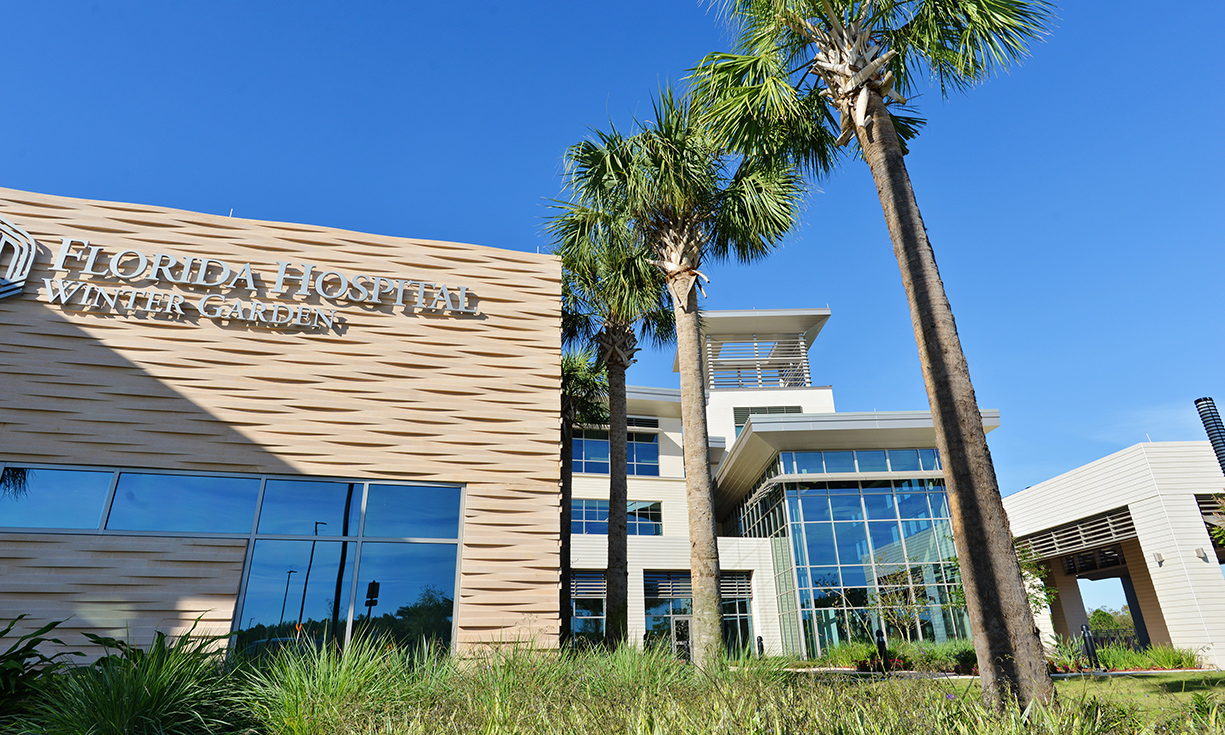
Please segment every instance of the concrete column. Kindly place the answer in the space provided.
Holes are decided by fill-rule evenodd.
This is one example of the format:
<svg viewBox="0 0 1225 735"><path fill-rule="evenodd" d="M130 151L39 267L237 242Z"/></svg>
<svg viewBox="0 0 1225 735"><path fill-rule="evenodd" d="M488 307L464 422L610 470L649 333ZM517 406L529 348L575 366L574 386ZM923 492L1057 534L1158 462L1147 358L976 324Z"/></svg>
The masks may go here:
<svg viewBox="0 0 1225 735"><path fill-rule="evenodd" d="M1170 645L1171 641L1165 620L1165 614L1154 587L1140 542L1135 538L1120 543L1127 566L1131 588L1136 600L1134 604L1128 595L1128 605L1133 609L1133 621L1143 619L1144 627L1148 637L1148 643L1154 645ZM1125 582L1124 593L1128 591ZM1134 611L1139 609L1139 617Z"/></svg>
<svg viewBox="0 0 1225 735"><path fill-rule="evenodd" d="M1053 629L1059 636L1067 638L1074 637L1080 634L1081 626L1089 623L1077 582L1076 577L1063 573L1062 558L1055 558L1048 561L1052 569L1049 584L1056 588L1057 594L1051 606L1051 620Z"/></svg>
<svg viewBox="0 0 1225 735"><path fill-rule="evenodd" d="M1203 519L1193 494L1159 494L1131 504L1129 508L1136 527L1145 565L1161 608L1172 646L1195 650L1204 665L1225 668L1225 580L1217 563ZM1204 561L1196 552L1201 549L1208 560ZM1150 637L1157 640L1150 622ZM1129 566L1134 568L1135 562L1128 558Z"/></svg>

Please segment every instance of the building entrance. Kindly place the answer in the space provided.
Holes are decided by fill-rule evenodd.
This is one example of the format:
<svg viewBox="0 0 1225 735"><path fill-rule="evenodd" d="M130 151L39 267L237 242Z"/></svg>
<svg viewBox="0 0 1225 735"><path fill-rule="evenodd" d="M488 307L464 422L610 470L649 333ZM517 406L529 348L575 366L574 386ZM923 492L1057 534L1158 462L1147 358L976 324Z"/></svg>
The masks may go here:
<svg viewBox="0 0 1225 735"><path fill-rule="evenodd" d="M671 631L672 647L676 656L687 661L691 660L691 616L674 616L671 620Z"/></svg>

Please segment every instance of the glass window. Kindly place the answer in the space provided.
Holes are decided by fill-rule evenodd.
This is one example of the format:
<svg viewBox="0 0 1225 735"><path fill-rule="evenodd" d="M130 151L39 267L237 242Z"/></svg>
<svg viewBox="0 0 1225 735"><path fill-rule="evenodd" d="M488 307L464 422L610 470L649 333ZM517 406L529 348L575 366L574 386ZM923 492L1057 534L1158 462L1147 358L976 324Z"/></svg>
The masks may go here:
<svg viewBox="0 0 1225 735"><path fill-rule="evenodd" d="M933 449L923 449L918 451L920 461L924 470L931 471L940 469L937 452Z"/></svg>
<svg viewBox="0 0 1225 735"><path fill-rule="evenodd" d="M827 566L822 567L811 567L809 570L812 586L815 589L836 588L840 586L839 575L837 567Z"/></svg>
<svg viewBox="0 0 1225 735"><path fill-rule="evenodd" d="M609 451L608 432L604 430L586 429L575 429L573 433L573 472L581 473L608 474Z"/></svg>
<svg viewBox="0 0 1225 735"><path fill-rule="evenodd" d="M821 523L804 523L804 535L808 551L808 563L814 566L837 565L832 524L827 522Z"/></svg>
<svg viewBox="0 0 1225 735"><path fill-rule="evenodd" d="M899 493L897 497L898 510L901 518L930 518L930 511L928 506L926 493Z"/></svg>
<svg viewBox="0 0 1225 735"><path fill-rule="evenodd" d="M270 479L266 481L258 529L260 534L339 536L357 536L363 488L362 483L348 483Z"/></svg>
<svg viewBox="0 0 1225 735"><path fill-rule="evenodd" d="M826 521L832 519L828 496L823 495L812 497L804 497L800 498L799 502L802 508L804 520L809 521Z"/></svg>
<svg viewBox="0 0 1225 735"><path fill-rule="evenodd" d="M865 494L863 499L868 518L871 519L892 519L897 518L897 514L894 497L891 493L886 495L873 495Z"/></svg>
<svg viewBox="0 0 1225 735"><path fill-rule="evenodd" d="M9 527L81 529L98 529L113 476L111 472L55 470L9 467L0 476L0 526Z"/></svg>
<svg viewBox="0 0 1225 735"><path fill-rule="evenodd" d="M831 495L830 501L832 508L833 520L839 521L850 520L864 520L864 511L861 502L861 496L857 493L854 495Z"/></svg>
<svg viewBox="0 0 1225 735"><path fill-rule="evenodd" d="M820 474L824 472L821 452L794 452L795 464L795 472L798 474Z"/></svg>
<svg viewBox="0 0 1225 735"><path fill-rule="evenodd" d="M869 523L869 531L877 564L889 561L892 562L906 562L901 542L901 535L899 525L897 521L882 522L878 521Z"/></svg>
<svg viewBox="0 0 1225 735"><path fill-rule="evenodd" d="M950 513L947 496L942 493L930 493L929 498L932 508L933 515L937 517L949 517Z"/></svg>
<svg viewBox="0 0 1225 735"><path fill-rule="evenodd" d="M867 542L865 524L861 522L835 524L835 530L839 559L842 564L856 564L870 561Z"/></svg>
<svg viewBox="0 0 1225 735"><path fill-rule="evenodd" d="M780 470L783 474L790 474L795 472L795 460L794 453L788 452L784 452L779 454Z"/></svg>
<svg viewBox="0 0 1225 735"><path fill-rule="evenodd" d="M659 443L658 434L634 432L629 434L627 445L627 474L637 476L659 476Z"/></svg>
<svg viewBox="0 0 1225 735"><path fill-rule="evenodd" d="M888 471L888 467L885 451L882 450L878 451L855 451L859 472L867 472Z"/></svg>
<svg viewBox="0 0 1225 735"><path fill-rule="evenodd" d="M843 587L856 587L868 585L871 571L871 567L862 565L840 566Z"/></svg>
<svg viewBox="0 0 1225 735"><path fill-rule="evenodd" d="M888 450L888 457L892 471L896 472L921 471L922 467L919 458L919 451L913 450Z"/></svg>
<svg viewBox="0 0 1225 735"><path fill-rule="evenodd" d="M444 647L449 646L451 637L457 553L456 544L410 543L366 543L362 547L354 619L354 628L370 629L403 645L419 645L423 640L435 642ZM368 598L372 582L377 582L377 598Z"/></svg>
<svg viewBox="0 0 1225 735"><path fill-rule="evenodd" d="M850 451L823 452L826 473L830 473L855 472L854 452Z"/></svg>
<svg viewBox="0 0 1225 735"><path fill-rule="evenodd" d="M258 540L254 547L242 611L239 617L238 650L251 654L262 653L267 647L278 647L302 634L319 643L343 636L349 613L349 599L356 544L333 541L300 541Z"/></svg>
<svg viewBox="0 0 1225 735"><path fill-rule="evenodd" d="M627 535L648 536L662 536L662 511L661 502L629 501L627 511Z"/></svg>
<svg viewBox="0 0 1225 735"><path fill-rule="evenodd" d="M363 531L364 537L405 538L435 538L458 539L460 523L460 488L453 486L419 486L370 484L366 504L366 519Z"/></svg>
<svg viewBox="0 0 1225 735"><path fill-rule="evenodd" d="M887 480L870 480L860 483L864 493L892 493L892 483Z"/></svg>
<svg viewBox="0 0 1225 735"><path fill-rule="evenodd" d="M216 477L122 472L119 477L112 508L106 527L113 530L199 532L249 534L252 528L260 481L255 478Z"/></svg>

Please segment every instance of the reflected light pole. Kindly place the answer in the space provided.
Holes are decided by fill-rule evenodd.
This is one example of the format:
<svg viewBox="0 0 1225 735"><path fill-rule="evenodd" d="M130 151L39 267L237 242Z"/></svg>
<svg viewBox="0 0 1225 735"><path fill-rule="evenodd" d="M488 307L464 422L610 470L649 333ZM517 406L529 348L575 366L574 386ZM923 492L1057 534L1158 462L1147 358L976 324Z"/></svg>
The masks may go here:
<svg viewBox="0 0 1225 735"><path fill-rule="evenodd" d="M283 602L279 625L283 624L288 591L292 574L297 573L297 570L289 569L287 575L287 579L283 598Z"/></svg>
<svg viewBox="0 0 1225 735"><path fill-rule="evenodd" d="M302 596L298 618L298 625L301 626L304 609L308 583L315 550L316 541L312 540L310 555L308 561L308 565L304 576L304 580ZM326 526L327 522L316 521L314 524L314 535L317 539L320 524Z"/></svg>

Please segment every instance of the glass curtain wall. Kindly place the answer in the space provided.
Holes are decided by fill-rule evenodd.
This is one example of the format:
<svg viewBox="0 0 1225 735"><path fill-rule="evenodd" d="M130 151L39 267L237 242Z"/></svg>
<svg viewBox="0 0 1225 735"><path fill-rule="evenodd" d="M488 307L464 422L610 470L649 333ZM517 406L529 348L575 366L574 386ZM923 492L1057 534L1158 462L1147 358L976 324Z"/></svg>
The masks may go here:
<svg viewBox="0 0 1225 735"><path fill-rule="evenodd" d="M935 478L896 479L769 483L738 509L730 525L742 535L774 539L774 560L784 645L797 654L815 658L825 649L852 640L873 640L874 631L883 628L892 639L942 641L969 636L964 611L953 606L959 582L943 479ZM783 474L797 474L801 454L820 457L822 474L859 471L889 471L896 453L898 468L911 466L920 471L936 465L932 449L882 452L797 453L783 456Z"/></svg>
<svg viewBox="0 0 1225 735"><path fill-rule="evenodd" d="M238 650L253 650L303 639L317 646L346 639L355 631L409 646L425 641L449 647L451 637L462 495L458 486L429 486L251 476L181 474L138 471L6 466L0 476L0 528L15 531L36 528L49 532L171 536L243 539L247 544L247 555L233 627Z"/></svg>

